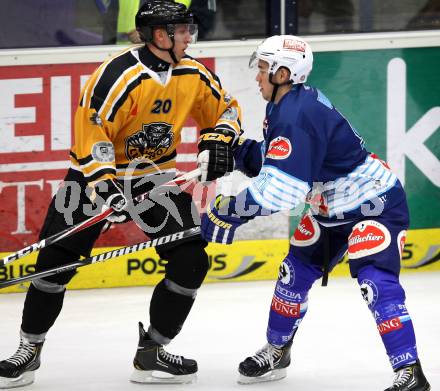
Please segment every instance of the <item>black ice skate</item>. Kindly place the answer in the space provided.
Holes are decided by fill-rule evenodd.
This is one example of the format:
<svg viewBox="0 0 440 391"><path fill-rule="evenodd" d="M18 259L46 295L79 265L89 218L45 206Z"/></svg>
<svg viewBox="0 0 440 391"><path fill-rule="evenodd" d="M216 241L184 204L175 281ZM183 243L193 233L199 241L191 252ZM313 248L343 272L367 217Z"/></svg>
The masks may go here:
<svg viewBox="0 0 440 391"><path fill-rule="evenodd" d="M386 389L385 391L430 391L431 387L423 373L419 360L417 362L400 368L396 370L395 375L392 386Z"/></svg>
<svg viewBox="0 0 440 391"><path fill-rule="evenodd" d="M140 383L192 383L196 378L196 373L198 369L196 360L187 359L181 356L171 354L165 351L162 345L158 344L150 338L144 329L142 323L139 322L139 345L133 362L135 369L129 381Z"/></svg>
<svg viewBox="0 0 440 391"><path fill-rule="evenodd" d="M253 356L245 359L239 366L239 370L240 376L237 383L244 384L248 384L267 381L272 381L281 379L286 376L286 369L290 364L290 351L292 343L291 339L289 343L282 347L278 348L270 344L267 344Z"/></svg>
<svg viewBox="0 0 440 391"><path fill-rule="evenodd" d="M39 368L40 364L40 354L43 346L43 342L37 343L33 343L23 336L21 336L19 346L15 354L9 358L0 362L0 389L20 387L33 383L35 370Z"/></svg>

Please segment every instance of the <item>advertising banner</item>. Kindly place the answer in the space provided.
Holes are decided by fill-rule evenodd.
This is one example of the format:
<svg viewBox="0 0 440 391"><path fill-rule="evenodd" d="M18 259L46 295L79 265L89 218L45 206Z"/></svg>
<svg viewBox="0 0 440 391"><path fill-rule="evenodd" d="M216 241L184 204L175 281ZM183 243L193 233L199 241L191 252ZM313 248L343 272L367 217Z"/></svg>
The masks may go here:
<svg viewBox="0 0 440 391"><path fill-rule="evenodd" d="M288 240L270 240L268 241L245 241L235 242L231 247L218 244L209 244L208 251L210 266L205 282L242 281L276 279L278 272L278 265L288 252ZM69 284L69 289L102 288L128 286L134 286L155 285L164 277L166 261L159 258L154 249L149 249L110 260L105 263L91 265L78 269L78 273ZM5 280L22 276L35 271L36 256L33 254L28 257L0 268L0 282ZM17 285L1 289L0 293L21 292L27 289L28 283ZM94 249L93 254L109 251L109 248ZM0 257L6 255L0 253Z"/></svg>

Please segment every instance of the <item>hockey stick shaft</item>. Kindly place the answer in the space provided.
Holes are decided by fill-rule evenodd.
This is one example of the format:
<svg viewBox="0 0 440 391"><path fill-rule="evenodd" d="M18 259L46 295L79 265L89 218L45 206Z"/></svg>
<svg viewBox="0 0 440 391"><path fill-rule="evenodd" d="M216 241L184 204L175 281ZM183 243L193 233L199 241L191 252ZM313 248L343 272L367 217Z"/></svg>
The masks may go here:
<svg viewBox="0 0 440 391"><path fill-rule="evenodd" d="M149 248L153 248L161 245L183 240L195 236L200 235L200 227L195 227L189 229L160 237L133 245L98 254L90 257L63 265L38 272L36 272L20 277L0 282L0 289L17 284L69 271L92 264L105 262L116 258L123 255L129 254Z"/></svg>
<svg viewBox="0 0 440 391"><path fill-rule="evenodd" d="M36 251L44 248L85 229L104 220L113 213L113 209L107 209L96 215L72 227L66 228L66 229L47 238L45 238L22 249L5 257L0 260L0 267L19 259ZM198 168L180 176L158 187L162 187L176 185L181 185L201 175L201 170ZM149 193L155 189L153 189L134 198L139 202L146 199Z"/></svg>

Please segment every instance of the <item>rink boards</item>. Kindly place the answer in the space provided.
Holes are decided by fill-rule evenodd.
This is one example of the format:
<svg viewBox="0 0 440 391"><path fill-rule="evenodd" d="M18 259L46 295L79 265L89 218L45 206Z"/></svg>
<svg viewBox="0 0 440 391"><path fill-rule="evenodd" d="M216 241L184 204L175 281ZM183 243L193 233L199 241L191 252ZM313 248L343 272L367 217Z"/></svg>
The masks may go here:
<svg viewBox="0 0 440 391"><path fill-rule="evenodd" d="M208 246L210 266L206 282L238 281L273 280L277 278L279 264L287 253L289 244L287 240L237 241L229 246L214 244ZM68 286L68 289L80 289L154 285L164 277L166 261L159 258L153 249L140 252L120 257L102 264L90 265L79 269L77 274ZM402 272L440 271L440 229L410 230L403 253L402 266ZM25 275L33 271L36 255L34 254L26 258L14 262L0 269L0 281ZM347 259L345 258L332 272L331 277L349 276ZM27 289L27 284L1 289L0 293L17 292L22 292ZM106 251L111 248L100 248L95 250L94 254ZM1 253L2 258L8 253Z"/></svg>
<svg viewBox="0 0 440 391"><path fill-rule="evenodd" d="M440 82L440 31L396 33L314 36L308 38L315 54L314 70L309 80L310 84L318 86L362 134L370 150L387 160L404 185L407 193L412 228L403 253L403 271L439 270L440 227L440 210L437 206L440 194L440 109L436 87ZM73 117L81 89L88 77L100 62L120 51L120 46L5 50L0 52L0 126L2 138L0 145L0 250L2 256L36 242L51 197L62 181L69 163L67 159L72 142ZM248 225L236 235L237 243L228 247L211 245L208 249L211 264L207 282L276 279L279 264L287 252L289 224L288 219L271 220L272 215ZM260 139L266 104L259 96L254 72L248 68L248 61L259 40L202 43L192 47L190 55L199 59L219 75L225 88L242 103L245 137ZM155 284L163 276L165 263L152 250L135 256L131 255L99 265L83 268L68 287L74 289ZM96 243L96 253L145 240L143 233L126 224L107 231ZM186 171L194 169L197 153L197 125L190 119L182 130L182 142L178 151L178 169ZM0 269L0 281L34 271L35 255ZM194 192L196 204L201 212L217 190L212 187ZM342 261L332 275L348 275L347 263ZM25 286L5 289L0 292L16 292L24 290ZM292 233L297 220L292 219L289 226Z"/></svg>

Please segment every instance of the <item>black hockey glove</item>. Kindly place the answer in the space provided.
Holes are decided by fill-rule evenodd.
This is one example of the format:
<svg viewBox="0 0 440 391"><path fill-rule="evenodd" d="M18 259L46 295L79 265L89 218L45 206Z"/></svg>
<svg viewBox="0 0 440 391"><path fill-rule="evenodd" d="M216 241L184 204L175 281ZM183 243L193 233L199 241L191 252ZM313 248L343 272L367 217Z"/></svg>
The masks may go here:
<svg viewBox="0 0 440 391"><path fill-rule="evenodd" d="M101 198L106 206L113 209L115 211L106 219L109 221L115 223L122 223L127 222L130 218L129 213L125 210L128 206L128 202L123 192L122 186L115 180L110 179L106 180L100 181L95 184L95 190L96 196Z"/></svg>
<svg viewBox="0 0 440 391"><path fill-rule="evenodd" d="M202 182L207 182L212 181L223 176L228 172L232 172L234 167L233 150L233 146L236 140L237 136L235 132L229 129L220 127L208 128L201 130L198 146L199 152L197 161L202 173L200 180Z"/></svg>

